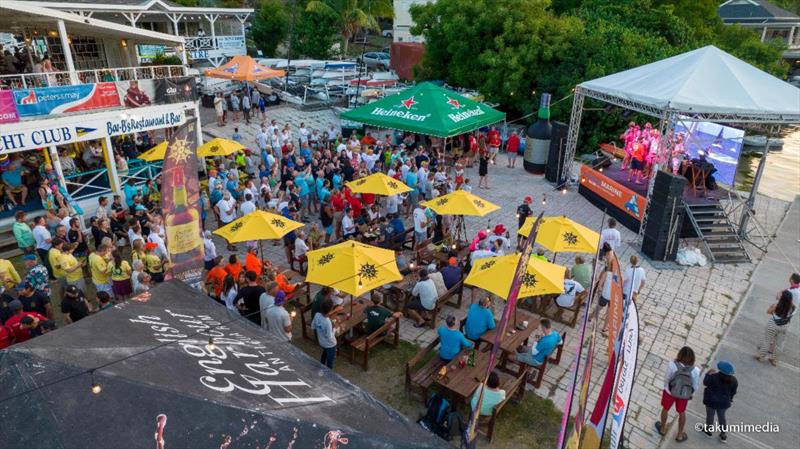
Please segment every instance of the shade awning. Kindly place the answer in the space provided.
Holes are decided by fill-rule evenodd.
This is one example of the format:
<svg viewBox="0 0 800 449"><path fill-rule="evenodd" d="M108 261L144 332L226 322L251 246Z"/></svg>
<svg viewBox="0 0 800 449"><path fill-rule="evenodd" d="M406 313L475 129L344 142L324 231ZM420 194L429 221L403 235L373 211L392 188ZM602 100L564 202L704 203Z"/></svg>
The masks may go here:
<svg viewBox="0 0 800 449"><path fill-rule="evenodd" d="M453 91L429 82L424 82L396 94L340 114L341 118L381 128L395 129L444 138L462 134L503 121L506 114L484 104L467 98Z"/></svg>
<svg viewBox="0 0 800 449"><path fill-rule="evenodd" d="M253 58L245 55L236 55L231 60L219 67L211 69L205 71L205 76L224 79L240 81L253 81L281 77L285 75L284 70L274 70L257 63Z"/></svg>
<svg viewBox="0 0 800 449"><path fill-rule="evenodd" d="M669 110L688 115L697 114L712 114L739 115L758 121L777 123L800 123L800 89L785 82L713 46L707 46L656 62L579 84L578 88L590 96L594 93L610 96L664 110Z"/></svg>

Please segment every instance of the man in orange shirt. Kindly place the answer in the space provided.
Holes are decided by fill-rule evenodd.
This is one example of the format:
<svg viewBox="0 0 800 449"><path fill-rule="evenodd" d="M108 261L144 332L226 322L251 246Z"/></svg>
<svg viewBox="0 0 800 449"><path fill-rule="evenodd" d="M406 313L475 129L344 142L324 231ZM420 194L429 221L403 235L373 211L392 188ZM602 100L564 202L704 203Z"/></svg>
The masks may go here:
<svg viewBox="0 0 800 449"><path fill-rule="evenodd" d="M234 281L238 281L241 272L242 272L243 268L242 264L238 261L238 255L232 254L229 258L227 266L225 268L228 273L233 277Z"/></svg>
<svg viewBox="0 0 800 449"><path fill-rule="evenodd" d="M214 260L214 267L207 273L206 282L210 285L214 298L220 298L222 291L224 280L228 273L225 268L225 259L221 256L217 256Z"/></svg>
<svg viewBox="0 0 800 449"><path fill-rule="evenodd" d="M360 141L361 144L371 146L375 145L376 141L376 139L372 136L370 132L367 132L365 135Z"/></svg>
<svg viewBox="0 0 800 449"><path fill-rule="evenodd" d="M257 256L257 248L249 248L248 251L245 262L245 268L247 271L251 271L255 272L257 276L261 275L263 267L263 263Z"/></svg>

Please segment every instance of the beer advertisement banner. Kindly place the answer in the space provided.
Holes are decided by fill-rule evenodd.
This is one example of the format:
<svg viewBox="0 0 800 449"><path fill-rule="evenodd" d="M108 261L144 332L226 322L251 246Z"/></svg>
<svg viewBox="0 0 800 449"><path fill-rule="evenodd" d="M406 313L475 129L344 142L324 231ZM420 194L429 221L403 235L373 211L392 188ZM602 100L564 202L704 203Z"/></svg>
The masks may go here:
<svg viewBox="0 0 800 449"><path fill-rule="evenodd" d="M109 108L120 106L120 100L114 82L103 82L103 83L50 87L45 87L13 90L14 102L20 116L25 117Z"/></svg>
<svg viewBox="0 0 800 449"><path fill-rule="evenodd" d="M634 302L630 301L627 307L625 322L622 338L621 362L617 375L612 402L612 421L611 425L609 449L617 449L620 445L635 377L638 350L639 334L639 326L638 311Z"/></svg>
<svg viewBox="0 0 800 449"><path fill-rule="evenodd" d="M182 77L180 78L170 78L153 80L155 95L155 104L170 104L197 101L196 90L196 81L194 77Z"/></svg>
<svg viewBox="0 0 800 449"><path fill-rule="evenodd" d="M169 277L181 280L191 286L199 289L202 283L203 253L199 200L198 159L196 155L197 141L197 118L191 118L175 132L169 139L162 170L162 211L165 217L166 243L170 264Z"/></svg>
<svg viewBox="0 0 800 449"><path fill-rule="evenodd" d="M0 90L0 124L5 123L14 123L19 121L20 117L16 107L12 91L6 90Z"/></svg>

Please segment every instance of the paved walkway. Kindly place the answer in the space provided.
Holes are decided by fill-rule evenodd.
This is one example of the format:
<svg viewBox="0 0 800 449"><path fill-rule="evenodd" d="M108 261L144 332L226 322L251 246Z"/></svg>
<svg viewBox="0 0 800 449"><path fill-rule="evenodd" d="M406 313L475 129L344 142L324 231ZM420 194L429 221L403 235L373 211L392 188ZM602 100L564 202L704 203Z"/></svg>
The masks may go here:
<svg viewBox="0 0 800 449"><path fill-rule="evenodd" d="M729 265L707 265L703 267L682 267L675 264L652 261L642 255L635 243L636 235L622 227L623 245L617 253L624 268L632 254L638 255L647 274L647 285L639 302L641 338L637 377L625 430L626 446L631 449L657 447L660 440L652 425L658 415L663 372L668 362L682 346L689 344L695 349L699 365L707 365L723 334L730 324L745 295L755 268L753 263ZM521 158L516 169L505 168L505 155L499 155L497 165L489 167L490 190L474 188L474 193L503 207L482 219L467 218L469 236L501 222L513 233L516 229L516 208L526 194L535 198L533 206L536 215L543 209L546 215L565 215L593 229L601 228L603 212L591 204L573 190L562 195L540 176L530 175L521 168ZM563 406L570 377L568 371L577 350L576 329L557 325L556 330L568 332L562 363L548 368L541 388L536 391L539 396L552 399L557 408ZM301 121L310 129L325 129L329 123L339 124L337 115L329 110L305 112L289 107L267 109L267 120L277 119L279 126L289 122L295 131ZM767 234L775 234L786 212L787 202L759 196L755 206L757 217ZM203 130L210 135L230 138L234 126L238 126L245 145L255 147L256 121L247 127L242 122L218 128L209 109L203 109ZM589 411L593 408L595 399L598 395L607 361L604 351L597 351L589 396ZM435 331L414 328L411 321L404 319L401 328L401 338L424 346L435 338ZM285 265L286 261L282 247L269 244L264 246L267 257ZM471 293L466 289L464 305L461 310L446 309L444 313L453 313L459 318L464 318ZM573 262L573 255L560 253L556 262L569 267ZM466 174L477 187L477 165ZM496 299L493 310L499 315L504 301ZM224 254L224 243L219 239L217 246ZM788 276L787 268L779 274L782 280ZM752 255L760 257L758 252L750 248ZM759 387L755 393L765 393Z"/></svg>
<svg viewBox="0 0 800 449"><path fill-rule="evenodd" d="M728 441L733 448L782 448L798 447L800 440L800 339L798 319L791 322L778 367L758 362L752 357L764 331L767 318L766 308L775 301L776 292L787 287L790 272L800 272L800 196L798 196L765 257L761 262L752 277L751 288L738 314L712 357L715 365L717 360L727 360L734 364L739 387L734 403L727 413L728 424L764 424L768 422L778 425L779 431L774 433L730 432ZM690 440L684 443L676 443L673 436L678 422L673 422L670 435L661 446L665 449L685 447L698 448L719 448L720 442L717 437L709 438L693 429L696 423L703 423L705 419L705 409L702 403L702 394L698 394L688 407L687 430Z"/></svg>

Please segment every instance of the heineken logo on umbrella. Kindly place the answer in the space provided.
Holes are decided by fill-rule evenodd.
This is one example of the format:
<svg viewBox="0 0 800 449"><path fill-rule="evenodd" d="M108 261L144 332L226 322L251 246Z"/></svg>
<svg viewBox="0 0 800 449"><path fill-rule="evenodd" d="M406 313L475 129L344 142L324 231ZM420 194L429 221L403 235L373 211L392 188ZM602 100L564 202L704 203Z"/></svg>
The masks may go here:
<svg viewBox="0 0 800 449"><path fill-rule="evenodd" d="M486 206L486 205L483 201L476 199L474 199L473 202L474 205L480 208L485 208Z"/></svg>
<svg viewBox="0 0 800 449"><path fill-rule="evenodd" d="M413 96L405 100L401 101L401 104L407 109L411 109L411 107L419 103L415 101Z"/></svg>
<svg viewBox="0 0 800 449"><path fill-rule="evenodd" d="M495 265L496 261L495 260L491 260L482 264L480 268L482 270L486 270L490 268Z"/></svg>
<svg viewBox="0 0 800 449"><path fill-rule="evenodd" d="M230 231L231 233L235 233L239 231L243 226L243 222L240 221L235 223L231 226Z"/></svg>
<svg viewBox="0 0 800 449"><path fill-rule="evenodd" d="M281 220L276 218L274 219L272 219L270 223L276 227L277 228L283 228L287 225Z"/></svg>
<svg viewBox="0 0 800 449"><path fill-rule="evenodd" d="M366 263L360 266L360 268L358 273L360 277L370 280L377 278L378 274L377 268L374 264Z"/></svg>
<svg viewBox="0 0 800 449"><path fill-rule="evenodd" d="M334 259L334 255L331 253L326 253L321 256L317 262L319 266L323 266L329 263Z"/></svg>
<svg viewBox="0 0 800 449"><path fill-rule="evenodd" d="M447 103L453 107L453 108L457 109L461 108L461 105L458 100L452 98L448 98L448 99Z"/></svg>
<svg viewBox="0 0 800 449"><path fill-rule="evenodd" d="M538 281L535 274L526 272L522 277L521 281L524 286L528 288L534 288L538 282Z"/></svg>
<svg viewBox="0 0 800 449"><path fill-rule="evenodd" d="M570 232L566 232L562 237L565 243L569 245L576 245L578 241L578 237L574 234Z"/></svg>

